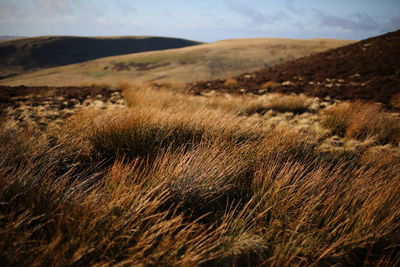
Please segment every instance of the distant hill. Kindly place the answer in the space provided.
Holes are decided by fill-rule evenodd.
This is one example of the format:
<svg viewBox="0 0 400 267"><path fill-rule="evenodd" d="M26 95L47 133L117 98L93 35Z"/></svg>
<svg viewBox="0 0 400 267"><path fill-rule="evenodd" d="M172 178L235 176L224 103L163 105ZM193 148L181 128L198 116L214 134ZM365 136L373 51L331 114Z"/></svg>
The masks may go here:
<svg viewBox="0 0 400 267"><path fill-rule="evenodd" d="M0 43L0 78L6 76L17 75L23 72L64 65L87 61L103 57L135 53L140 52L184 47L199 44L198 42L183 39L160 37L132 37L128 36L114 37L85 37L63 36L43 36L41 37L25 38L6 41Z"/></svg>
<svg viewBox="0 0 400 267"><path fill-rule="evenodd" d="M272 66L290 60L349 44L355 42L350 40L316 39L309 40L287 39L259 38L255 39L240 39L226 40L182 48L148 52L102 58L95 60L54 68L0 80L0 84L9 85L43 85L60 86L86 84L95 82L100 83L104 82L114 84L122 80L149 81L169 81L192 82L199 80L216 79L233 76L248 71L253 71L266 66Z"/></svg>
<svg viewBox="0 0 400 267"><path fill-rule="evenodd" d="M11 40L21 38L27 38L25 37L20 36L16 36L2 35L4 36L0 36L0 42Z"/></svg>
<svg viewBox="0 0 400 267"><path fill-rule="evenodd" d="M214 89L222 91L263 93L268 91L304 93L319 97L329 96L341 99L360 99L376 101L389 104L395 94L400 97L400 30L342 47L311 56L305 57L250 73L245 73L234 78L237 83L231 82L228 87L222 80L205 81L193 84L192 91L197 92Z"/></svg>

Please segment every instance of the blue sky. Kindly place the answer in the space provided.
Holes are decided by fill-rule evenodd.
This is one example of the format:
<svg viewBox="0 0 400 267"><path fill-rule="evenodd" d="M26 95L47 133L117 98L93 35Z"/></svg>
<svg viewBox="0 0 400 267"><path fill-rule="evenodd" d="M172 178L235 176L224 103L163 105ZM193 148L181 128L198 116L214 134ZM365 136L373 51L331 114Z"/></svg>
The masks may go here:
<svg viewBox="0 0 400 267"><path fill-rule="evenodd" d="M258 37L312 38L327 38L362 39L400 29L400 0L255 0L251 1L237 0L125 0L0 0L0 35L36 36L41 35L80 35L84 36L121 35L152 35L178 37L202 41L214 41L224 39Z"/></svg>

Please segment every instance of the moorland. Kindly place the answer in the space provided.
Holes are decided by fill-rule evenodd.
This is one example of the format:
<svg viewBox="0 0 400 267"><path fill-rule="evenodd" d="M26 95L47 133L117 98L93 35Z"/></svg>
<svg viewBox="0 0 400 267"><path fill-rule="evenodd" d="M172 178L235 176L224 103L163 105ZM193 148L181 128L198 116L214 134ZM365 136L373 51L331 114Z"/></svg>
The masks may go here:
<svg viewBox="0 0 400 267"><path fill-rule="evenodd" d="M400 264L400 163L399 63L395 60L400 42L400 31L357 42L352 42L314 53L309 50L306 55L283 49L278 52L289 56L284 60L246 70L236 74L194 80L144 81L138 78L99 79L80 86L66 86L69 82L83 83L69 72L81 65L103 68L117 58L131 61L157 55L157 64L173 61L187 60L187 50L202 49L210 44L202 44L184 48L104 58L56 68L39 70L41 74L58 70L61 84L36 84L30 71L0 81L1 124L0 138L0 261L6 266L323 266L395 266ZM24 82L11 85L10 79L19 77ZM296 41L288 40L286 45L289 49Z"/></svg>

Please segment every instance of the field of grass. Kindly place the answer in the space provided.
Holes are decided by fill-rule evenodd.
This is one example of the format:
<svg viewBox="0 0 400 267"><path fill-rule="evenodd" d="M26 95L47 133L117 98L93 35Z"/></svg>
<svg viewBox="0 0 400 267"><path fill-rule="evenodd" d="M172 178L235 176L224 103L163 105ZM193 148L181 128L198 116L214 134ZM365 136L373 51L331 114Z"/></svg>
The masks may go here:
<svg viewBox="0 0 400 267"><path fill-rule="evenodd" d="M290 60L353 43L354 41L329 39L314 39L308 40L259 38L261 39L242 39L226 40L208 44L203 44L190 47L117 56L102 58L95 60L24 74L0 80L1 85L28 85L32 86L41 85L58 86L88 84L96 82L105 82L115 84L125 80L146 81L171 81L190 82L220 78L225 78L277 64Z"/></svg>
<svg viewBox="0 0 400 267"><path fill-rule="evenodd" d="M0 129L0 262L6 266L296 266L398 266L400 262L400 180L399 118L370 103L348 102L330 104L300 95L268 95L260 97L224 95L196 96L188 95L174 85L162 88L146 84L120 84L127 106L117 109L81 109L59 126L41 131L32 124L25 125L3 118Z"/></svg>
<svg viewBox="0 0 400 267"><path fill-rule="evenodd" d="M179 48L200 44L199 42L184 39L152 36L112 36L92 37L70 36L40 36L36 37L11 39L0 43L0 78L13 77L22 74L40 70L52 67L65 66L65 65L79 63L100 58L121 55L125 55L140 52Z"/></svg>

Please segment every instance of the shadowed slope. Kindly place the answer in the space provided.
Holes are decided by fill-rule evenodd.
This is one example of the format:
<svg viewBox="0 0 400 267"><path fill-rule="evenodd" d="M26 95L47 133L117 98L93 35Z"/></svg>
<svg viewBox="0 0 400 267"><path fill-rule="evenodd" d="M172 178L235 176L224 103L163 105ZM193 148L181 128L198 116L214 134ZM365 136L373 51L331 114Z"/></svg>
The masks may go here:
<svg viewBox="0 0 400 267"><path fill-rule="evenodd" d="M236 83L226 86L225 81L215 80L194 84L192 89L196 92L211 89L235 92L241 91L262 93L268 90L290 93L304 93L320 97L329 96L341 99L358 99L371 100L386 103L390 103L394 95L400 92L400 31L389 33L315 55L302 58L250 73L243 74L235 78Z"/></svg>

